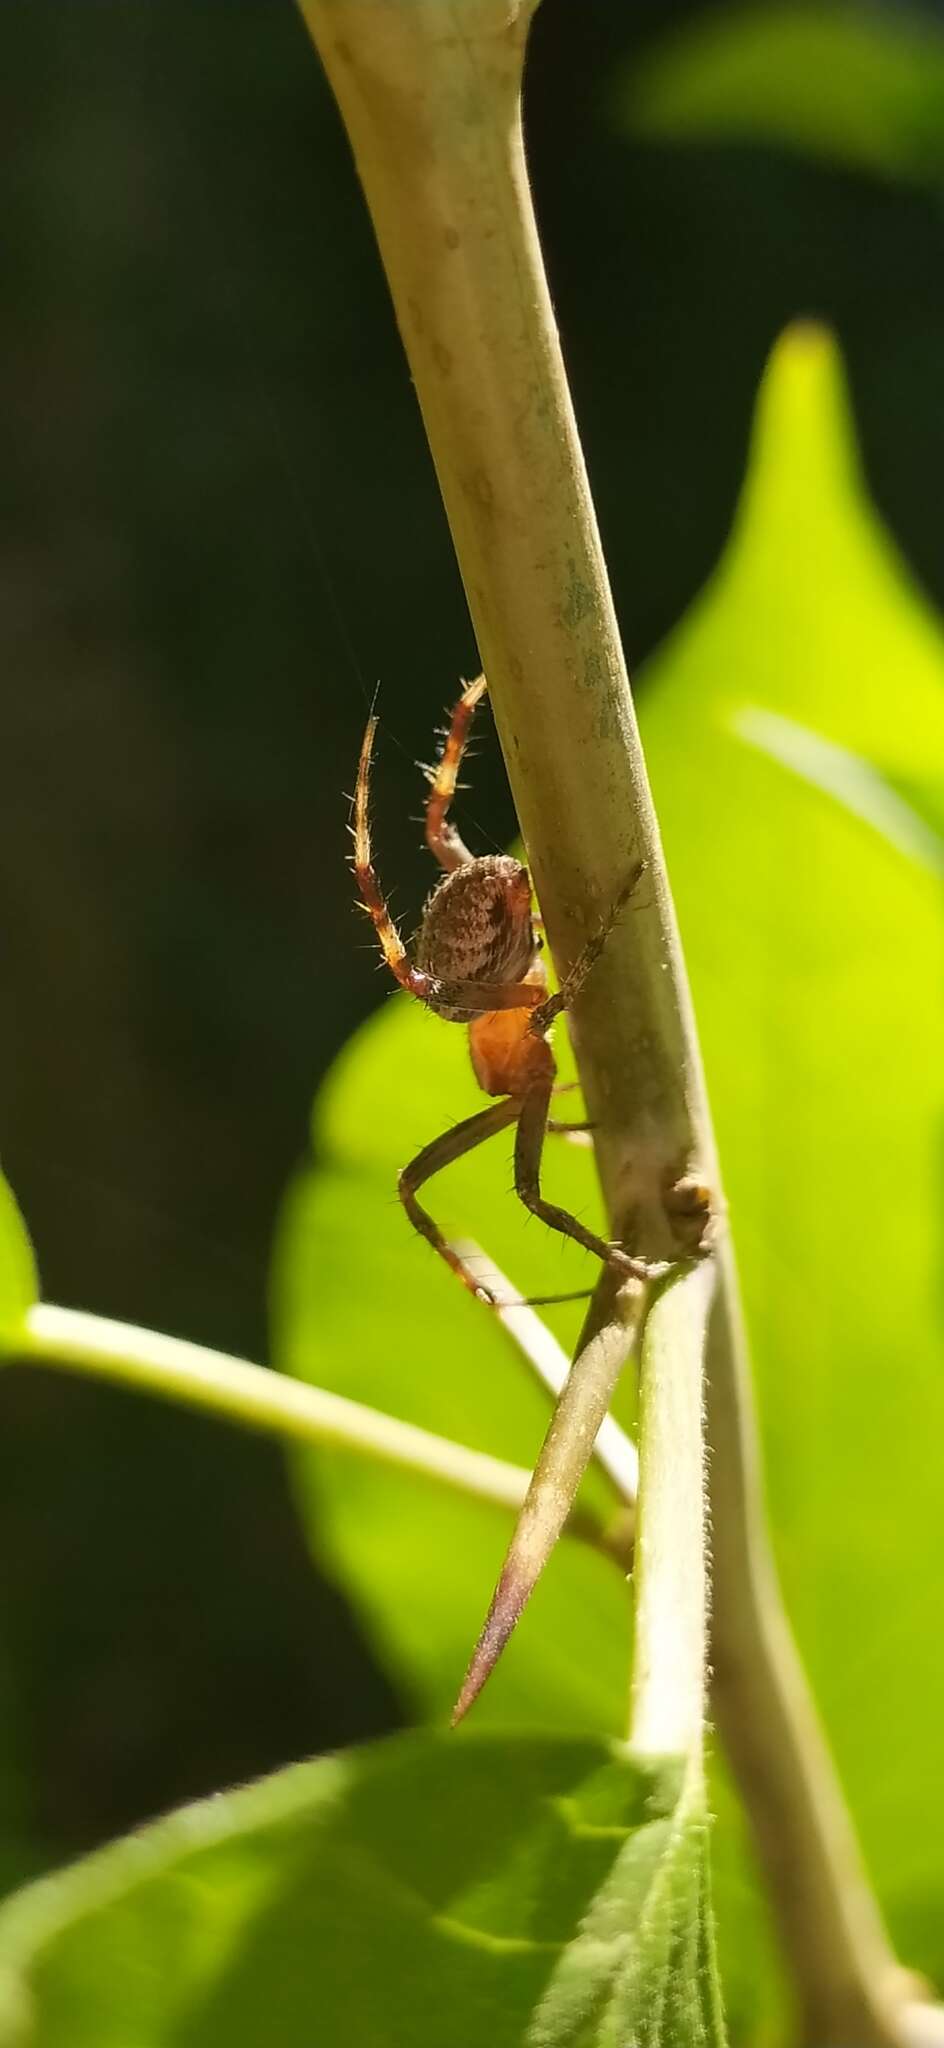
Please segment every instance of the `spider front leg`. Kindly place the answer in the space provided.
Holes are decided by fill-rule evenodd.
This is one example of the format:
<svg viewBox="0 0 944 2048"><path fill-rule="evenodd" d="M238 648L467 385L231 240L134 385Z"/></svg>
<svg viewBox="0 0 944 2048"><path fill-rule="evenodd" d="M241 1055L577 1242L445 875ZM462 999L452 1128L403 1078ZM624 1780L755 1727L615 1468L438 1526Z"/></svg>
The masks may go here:
<svg viewBox="0 0 944 2048"><path fill-rule="evenodd" d="M396 925L390 915L377 874L372 862L369 823L369 787L373 744L378 722L372 715L368 722L361 749L355 793L353 834L355 846L353 865L362 904L372 921L388 968L401 986L423 1002L429 999L431 984L430 977L416 969L411 962Z"/></svg>
<svg viewBox="0 0 944 2048"><path fill-rule="evenodd" d="M426 808L425 833L428 846L445 871L449 872L472 862L472 857L453 824L448 821L447 814L456 790L458 773L475 709L486 690L486 678L482 675L466 686L453 712L442 753L435 769L427 771L431 786Z"/></svg>

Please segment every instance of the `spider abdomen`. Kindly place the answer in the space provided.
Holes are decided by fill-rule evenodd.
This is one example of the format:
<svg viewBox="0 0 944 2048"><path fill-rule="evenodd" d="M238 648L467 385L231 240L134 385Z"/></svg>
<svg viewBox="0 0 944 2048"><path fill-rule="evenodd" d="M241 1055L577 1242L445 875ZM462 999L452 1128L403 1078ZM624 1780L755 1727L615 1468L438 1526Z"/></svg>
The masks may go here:
<svg viewBox="0 0 944 2048"><path fill-rule="evenodd" d="M444 876L426 903L417 942L416 961L418 968L437 982L505 983L523 980L534 962L537 949L531 914L531 888L528 870L510 856L490 856L467 862ZM475 1011L435 1005L439 1014L453 1021L468 1022Z"/></svg>

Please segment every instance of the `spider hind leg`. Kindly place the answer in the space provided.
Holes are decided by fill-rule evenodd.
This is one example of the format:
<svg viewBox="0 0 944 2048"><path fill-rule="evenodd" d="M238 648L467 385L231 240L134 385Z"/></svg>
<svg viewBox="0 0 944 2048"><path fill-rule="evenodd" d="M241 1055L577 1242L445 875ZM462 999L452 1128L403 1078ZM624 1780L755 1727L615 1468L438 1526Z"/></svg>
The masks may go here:
<svg viewBox="0 0 944 2048"><path fill-rule="evenodd" d="M436 1174L517 1119L519 1105L514 1099L505 1098L457 1124L432 1141L400 1172L397 1190L410 1221L470 1292L490 1305L494 1305L494 1299L489 1289L479 1283L471 1267L444 1235L428 1212L417 1200L417 1190Z"/></svg>
<svg viewBox="0 0 944 2048"><path fill-rule="evenodd" d="M570 1238L625 1277L648 1278L648 1269L644 1262L633 1259L619 1247L610 1244L589 1230L567 1211L545 1199L541 1191L540 1170L553 1086L549 1079L541 1079L532 1085L520 1104L515 1145L515 1188L519 1198L528 1209L549 1227Z"/></svg>

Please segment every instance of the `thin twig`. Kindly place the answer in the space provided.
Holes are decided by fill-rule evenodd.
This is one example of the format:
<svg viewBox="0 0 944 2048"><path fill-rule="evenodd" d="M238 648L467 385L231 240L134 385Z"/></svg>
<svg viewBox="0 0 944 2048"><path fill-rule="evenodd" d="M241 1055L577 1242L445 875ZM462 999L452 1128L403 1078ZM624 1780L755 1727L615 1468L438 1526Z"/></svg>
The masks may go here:
<svg viewBox="0 0 944 2048"><path fill-rule="evenodd" d="M463 1446L341 1396L230 1355L146 1329L45 1303L28 1310L20 1338L9 1338L10 1355L27 1364L49 1365L106 1379L121 1386L209 1412L235 1424L294 1441L345 1449L375 1462L403 1469L443 1486L515 1513L522 1507L532 1477L527 1470ZM615 1534L587 1509L569 1520L567 1532L625 1565Z"/></svg>
<svg viewBox="0 0 944 2048"><path fill-rule="evenodd" d="M474 1240L455 1240L455 1248L471 1266L497 1304L495 1313L512 1342L544 1386L555 1396L560 1395L571 1371L571 1360L533 1308L523 1302L508 1278ZM607 1475L625 1505L635 1506L638 1488L639 1458L636 1446L612 1416L604 1415L593 1446L593 1459Z"/></svg>

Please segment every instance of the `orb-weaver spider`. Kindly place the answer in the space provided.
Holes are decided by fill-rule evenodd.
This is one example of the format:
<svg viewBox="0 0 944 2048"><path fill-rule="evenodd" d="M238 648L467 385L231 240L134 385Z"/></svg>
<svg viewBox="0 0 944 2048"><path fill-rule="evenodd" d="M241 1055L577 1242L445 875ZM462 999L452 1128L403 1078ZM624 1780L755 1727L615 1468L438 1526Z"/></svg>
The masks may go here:
<svg viewBox="0 0 944 2048"><path fill-rule="evenodd" d="M494 1305L494 1299L419 1202L418 1190L435 1174L505 1127L516 1124L514 1175L516 1192L527 1208L552 1228L575 1240L623 1277L648 1278L652 1268L594 1234L566 1210L545 1200L540 1188L540 1165L557 1070L549 1039L550 1026L580 990L643 869L639 863L615 898L605 919L579 954L557 993L549 995L531 910L529 870L511 856L471 856L448 816L473 714L487 687L484 675L466 686L454 710L439 763L427 772L431 785L425 813L425 840L445 872L426 903L412 961L389 912L371 857L368 810L370 774L377 720L371 715L362 745L354 805L354 869L362 902L374 925L386 963L398 984L445 1019L467 1024L474 1075L485 1093L501 1099L432 1140L399 1174L399 1194L411 1222L476 1297Z"/></svg>

